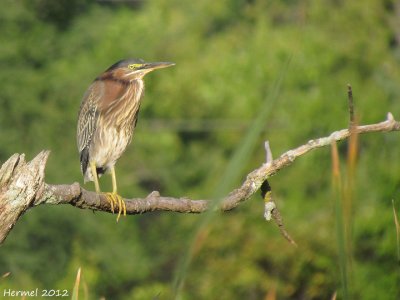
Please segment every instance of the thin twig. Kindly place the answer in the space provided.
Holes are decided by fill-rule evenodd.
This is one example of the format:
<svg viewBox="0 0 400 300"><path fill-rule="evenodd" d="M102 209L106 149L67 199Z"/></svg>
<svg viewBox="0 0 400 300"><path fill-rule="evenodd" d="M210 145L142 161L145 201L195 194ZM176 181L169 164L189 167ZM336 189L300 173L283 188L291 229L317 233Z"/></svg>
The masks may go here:
<svg viewBox="0 0 400 300"><path fill-rule="evenodd" d="M276 204L274 200L273 201L272 189L267 179L262 183L260 188L261 192L261 195L264 200L265 205L264 206L264 217L268 222L272 218L278 227L280 231L284 238L294 245L297 246L296 242L293 240L287 231L283 223L283 220ZM272 153L268 140L264 143L266 154L266 165L271 164L273 160Z"/></svg>
<svg viewBox="0 0 400 300"><path fill-rule="evenodd" d="M265 149L266 155L265 163L268 164L272 162L273 160L272 152L270 146L269 141L265 141L264 145Z"/></svg>
<svg viewBox="0 0 400 300"><path fill-rule="evenodd" d="M272 216L275 222L278 226L281 233L284 237L287 240L293 245L297 247L297 243L293 240L286 230L283 224L283 221L280 212L276 209L275 208L272 212Z"/></svg>

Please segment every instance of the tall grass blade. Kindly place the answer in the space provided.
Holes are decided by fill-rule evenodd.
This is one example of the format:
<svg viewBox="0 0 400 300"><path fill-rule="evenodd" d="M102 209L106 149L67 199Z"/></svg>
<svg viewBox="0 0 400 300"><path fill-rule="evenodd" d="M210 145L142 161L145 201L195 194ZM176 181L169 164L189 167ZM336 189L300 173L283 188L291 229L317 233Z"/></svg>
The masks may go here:
<svg viewBox="0 0 400 300"><path fill-rule="evenodd" d="M81 277L81 268L79 267L78 269L76 278L72 294L72 296L71 300L78 300L79 288Z"/></svg>
<svg viewBox="0 0 400 300"><path fill-rule="evenodd" d="M397 267L398 265L397 274L398 282L400 282L400 226L395 206L395 202L392 198L392 203L394 219L396 234L396 239L397 257ZM399 285L398 288L398 294L400 290L400 289Z"/></svg>
<svg viewBox="0 0 400 300"><path fill-rule="evenodd" d="M346 244L348 248L347 250L348 257L347 257L350 268L352 265L352 256L353 227L354 202L355 196L354 186L355 173L358 151L358 133L354 129L357 125L357 121L352 120L350 127L350 134L348 147L347 160L347 179L345 192L343 200L344 200L343 206L344 210L345 229L346 235Z"/></svg>
<svg viewBox="0 0 400 300"><path fill-rule="evenodd" d="M331 300L336 300L337 298L337 292L335 291L331 298Z"/></svg>
<svg viewBox="0 0 400 300"><path fill-rule="evenodd" d="M396 233L397 256L399 267L400 265L400 226L397 215L396 211L395 204L394 200L392 198L392 203L394 218Z"/></svg>
<svg viewBox="0 0 400 300"><path fill-rule="evenodd" d="M331 150L332 170L332 183L335 190L340 192L341 190L341 182L340 165L340 161L336 141L331 142Z"/></svg>
<svg viewBox="0 0 400 300"><path fill-rule="evenodd" d="M272 286L268 291L264 299L265 300L274 300L278 299L276 297L276 287L274 286Z"/></svg>
<svg viewBox="0 0 400 300"><path fill-rule="evenodd" d="M346 253L346 242L344 225L343 218L343 209L342 205L343 193L340 168L340 161L336 142L334 141L331 145L332 169L332 178L333 188L335 203L335 213L336 223L337 239L340 271L340 275L342 290L343 299L349 299L348 280L348 275Z"/></svg>
<svg viewBox="0 0 400 300"><path fill-rule="evenodd" d="M257 116L249 128L240 145L235 152L227 167L217 188L213 195L209 210L203 215L195 231L193 240L192 240L188 249L182 259L178 267L174 281L174 285L175 299L179 299L183 288L186 275L193 256L200 249L208 234L209 230L206 226L210 223L215 214L217 208L223 199L222 197L231 189L233 185L238 179L241 173L243 167L249 159L251 153L257 145L257 141L265 126L265 121L273 111L272 107L274 106L278 98L282 84L288 69L292 57L289 57L284 67L281 71L273 86L273 90L266 99Z"/></svg>

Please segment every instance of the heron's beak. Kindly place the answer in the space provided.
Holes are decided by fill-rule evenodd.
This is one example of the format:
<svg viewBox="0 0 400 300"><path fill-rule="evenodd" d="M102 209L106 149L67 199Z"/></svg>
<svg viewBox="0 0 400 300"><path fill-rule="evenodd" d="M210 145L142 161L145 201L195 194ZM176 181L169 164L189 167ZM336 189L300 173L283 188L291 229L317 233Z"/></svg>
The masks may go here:
<svg viewBox="0 0 400 300"><path fill-rule="evenodd" d="M151 63L144 63L141 69L142 70L146 73L150 72L154 70L168 67L176 65L174 64L176 63L168 62L155 62Z"/></svg>
<svg viewBox="0 0 400 300"><path fill-rule="evenodd" d="M155 62L151 63L144 63L139 66L135 69L125 74L124 77L127 77L133 80L140 78L142 78L148 73L154 70L164 68L175 65L175 63L169 62Z"/></svg>

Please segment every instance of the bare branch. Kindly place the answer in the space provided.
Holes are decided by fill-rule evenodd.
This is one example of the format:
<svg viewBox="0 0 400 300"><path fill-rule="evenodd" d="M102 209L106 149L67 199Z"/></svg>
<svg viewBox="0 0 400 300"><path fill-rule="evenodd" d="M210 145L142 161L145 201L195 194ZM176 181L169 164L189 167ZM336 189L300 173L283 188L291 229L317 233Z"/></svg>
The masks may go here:
<svg viewBox="0 0 400 300"><path fill-rule="evenodd" d="M351 135L349 129L344 129L334 132L330 136L311 140L307 143L292 150L287 151L278 158L267 164L264 164L255 170L248 174L241 187L232 191L222 202L220 208L224 212L235 208L242 202L251 197L261 186L264 181L275 174L282 169L292 164L296 158L305 154L317 148L326 146L330 146L332 141L339 141L347 138ZM70 185L46 185L45 192L42 197L35 204L47 203L54 204L70 204L80 208L98 210L111 212L111 209L106 198L102 195L87 191L80 187L78 183ZM125 199L127 207L127 214L136 214L155 211L171 211L183 213L201 213L208 209L209 200L192 200L185 197L177 198L160 196L157 192L153 192L145 198L139 198ZM400 122L395 121L390 114L387 120L376 124L357 126L354 130L359 134L371 132L377 132L400 131Z"/></svg>
<svg viewBox="0 0 400 300"><path fill-rule="evenodd" d="M111 208L104 195L85 190L77 182L70 185L53 185L44 183L44 168L50 151L42 151L31 161L26 164L23 154L14 154L4 163L0 170L0 242L1 244L18 219L27 209L40 204L69 204L79 208L111 212ZM259 190L264 181L286 167L292 164L296 158L320 147L330 146L332 142L347 139L350 135L349 128L334 132L328 136L308 141L307 143L284 153L278 158L262 165L247 175L241 187L234 190L221 201L220 211L230 211L251 197L255 192ZM137 214L155 211L167 211L183 213L201 213L208 209L211 202L207 200L194 200L184 197L178 198L161 196L158 192L153 192L145 198L139 198L125 199L128 214ZM386 121L370 125L356 126L352 129L358 134L362 134L370 132L400 131L400 123L389 113Z"/></svg>
<svg viewBox="0 0 400 300"><path fill-rule="evenodd" d="M24 155L15 154L4 163L0 170L0 243L3 241L15 224L18 219L40 196L44 187L44 171L49 153L49 151L42 151L30 162L25 162Z"/></svg>

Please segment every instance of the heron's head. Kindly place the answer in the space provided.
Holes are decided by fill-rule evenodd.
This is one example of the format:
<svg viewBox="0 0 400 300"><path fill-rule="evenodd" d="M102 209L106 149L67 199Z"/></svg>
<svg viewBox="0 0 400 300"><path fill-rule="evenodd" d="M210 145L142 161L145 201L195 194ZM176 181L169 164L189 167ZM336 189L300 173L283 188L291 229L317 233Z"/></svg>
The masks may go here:
<svg viewBox="0 0 400 300"><path fill-rule="evenodd" d="M176 64L169 62L146 62L141 59L126 59L118 62L113 65L106 70L107 73L112 73L113 77L123 80L128 80L130 81L143 78L143 76L152 71L158 69L165 68Z"/></svg>

